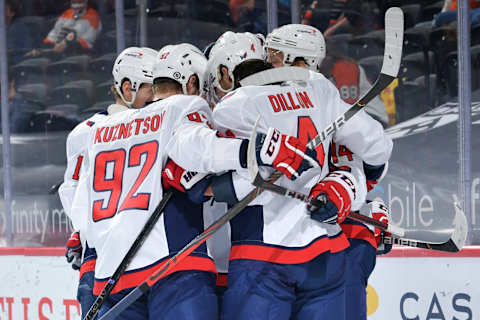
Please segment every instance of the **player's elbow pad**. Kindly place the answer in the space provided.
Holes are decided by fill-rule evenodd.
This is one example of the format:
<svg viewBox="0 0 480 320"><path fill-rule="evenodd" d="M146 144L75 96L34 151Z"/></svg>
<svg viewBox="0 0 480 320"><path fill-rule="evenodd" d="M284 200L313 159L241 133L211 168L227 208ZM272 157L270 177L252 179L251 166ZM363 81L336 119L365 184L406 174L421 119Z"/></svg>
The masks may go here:
<svg viewBox="0 0 480 320"><path fill-rule="evenodd" d="M386 174L388 170L388 161L384 164L376 166L367 164L368 163L363 162L363 167L365 176L367 183L367 191L370 191L375 188L376 185L383 179Z"/></svg>

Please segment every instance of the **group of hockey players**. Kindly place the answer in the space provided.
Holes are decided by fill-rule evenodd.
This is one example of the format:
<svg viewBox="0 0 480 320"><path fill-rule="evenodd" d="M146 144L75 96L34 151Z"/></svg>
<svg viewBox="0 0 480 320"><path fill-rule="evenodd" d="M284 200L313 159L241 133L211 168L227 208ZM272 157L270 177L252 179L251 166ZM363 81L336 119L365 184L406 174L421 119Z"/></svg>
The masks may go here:
<svg viewBox="0 0 480 320"><path fill-rule="evenodd" d="M385 135L382 125L362 110L313 151L306 144L351 106L340 98L338 88L317 71L325 55L325 43L321 32L311 26L291 24L276 29L264 39L260 34L226 32L203 53L191 44L167 45L158 51L148 48L130 47L121 52L113 66L114 93L116 100L104 113L96 114L78 125L69 135L67 141L67 167L63 183L59 190L62 203L76 230L67 243L67 258L80 272L78 295L83 318L118 266L166 192L174 191L159 220L100 309L99 318L229 209L255 188L249 178L247 156L248 144L254 144L257 163L264 179L277 170L283 174L276 184L325 200L325 205L318 207L266 191L257 196L246 208L151 287L149 291L122 312L118 319L366 319L366 284L375 264L377 249L381 249L381 230L349 220L348 213L363 207L377 220L388 221L388 210L381 202L366 203L367 192L373 188L385 173L393 142ZM258 118L258 135L254 142L248 140Z"/></svg>

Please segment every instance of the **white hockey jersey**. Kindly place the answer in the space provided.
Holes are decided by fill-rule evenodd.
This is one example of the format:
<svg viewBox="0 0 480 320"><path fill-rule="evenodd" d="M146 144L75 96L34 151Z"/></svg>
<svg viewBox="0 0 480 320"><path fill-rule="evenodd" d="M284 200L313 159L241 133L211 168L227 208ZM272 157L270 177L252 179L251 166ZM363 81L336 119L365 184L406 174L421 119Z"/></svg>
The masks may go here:
<svg viewBox="0 0 480 320"><path fill-rule="evenodd" d="M359 181L357 188L362 188L362 193L368 192L368 185L367 181L370 177L364 172L363 162L361 158L344 145L338 144L332 141L330 148L330 161L332 165L339 169L349 171L353 173L358 180L360 171L361 175L361 182ZM340 224L341 228L348 239L357 239L365 241L377 249L377 244L374 235L374 227L368 225L363 223L352 220L348 218ZM363 209L362 214L370 215L370 211L366 212ZM354 210L359 210L360 203ZM384 170L380 169L378 170L382 171Z"/></svg>
<svg viewBox="0 0 480 320"><path fill-rule="evenodd" d="M67 167L64 176L64 181L58 191L60 199L66 215L71 219L74 230L81 230L84 226L86 211L85 201L81 199L75 205L83 205L85 209L84 213L77 209L75 212L82 215L80 217L72 215L72 208L74 201L82 170L85 170L87 158L85 160L86 152L86 146L85 142L92 129L93 125L97 122L104 120L106 116L119 112L127 110L127 107L117 104L113 104L108 107L106 111L97 113L77 125L69 134L67 138L66 145ZM83 195L84 191L79 193Z"/></svg>
<svg viewBox="0 0 480 320"><path fill-rule="evenodd" d="M204 99L194 96L176 95L153 103L142 109L129 110L112 115L102 122L95 125L86 142L88 151L89 167L88 171L84 176L88 187L84 198L88 205L88 212L86 224L87 239L96 249L98 256L95 271L95 282L94 293L98 294L107 280L111 276L145 224L150 215L162 198L163 190L161 180L161 172L169 156L181 166L189 170L206 172L240 168L239 151L241 140L221 138L211 128L211 112ZM167 260L203 230L203 206L190 203L184 194L178 193L173 196L156 225L130 264L127 271L115 287L114 292L138 285ZM171 272L182 270L199 270L215 272L215 266L212 259L208 257L206 246L202 245Z"/></svg>
<svg viewBox="0 0 480 320"><path fill-rule="evenodd" d="M259 131L266 132L269 127L275 127L283 133L297 137L306 143L328 126L341 114L345 112L350 106L341 100L337 89L323 76L319 74L319 79L301 83L291 83L280 85L257 87L243 87L226 96L213 112L215 124L220 131L230 130L236 137L248 138L257 117L261 116ZM246 211L231 220L232 251L229 259L248 259L261 260L279 263L300 263L308 261L325 251L338 252L349 245L339 226L320 223L310 218L305 209L304 204L275 194L264 192L251 205ZM392 148L392 141L384 134L382 126L362 111L335 133L333 138L337 143L347 146L366 162L372 165L382 165L389 159ZM317 157L323 168L311 169L294 182L290 181L283 177L277 183L291 189L308 194L311 187L328 173L328 150L331 138L317 148ZM236 198L240 199L252 189L247 180L240 177L246 177L245 170L238 170L237 178L232 179ZM358 208L365 200L366 188L359 188L352 209Z"/></svg>

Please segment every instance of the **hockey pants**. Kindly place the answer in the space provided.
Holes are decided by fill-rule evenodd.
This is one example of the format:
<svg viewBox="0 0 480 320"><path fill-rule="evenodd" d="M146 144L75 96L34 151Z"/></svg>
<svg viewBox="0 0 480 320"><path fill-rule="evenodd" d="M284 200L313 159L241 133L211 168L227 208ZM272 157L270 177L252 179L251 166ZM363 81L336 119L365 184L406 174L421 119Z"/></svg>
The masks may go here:
<svg viewBox="0 0 480 320"><path fill-rule="evenodd" d="M369 277L375 267L376 259L376 249L367 242L359 239L349 239L350 243L350 247L346 249L347 262L346 281L346 311L346 320L367 320L367 304L366 289Z"/></svg>
<svg viewBox="0 0 480 320"><path fill-rule="evenodd" d="M217 297L215 293L215 285L216 277L214 273L199 271L180 271L172 274L157 282L151 289L128 308L116 319L121 320L168 320L172 319L177 320L213 320L218 319L218 312ZM99 313L98 319L109 310L115 304L129 293L133 289L127 289L118 293L111 295L102 307Z"/></svg>
<svg viewBox="0 0 480 320"><path fill-rule="evenodd" d="M341 320L345 319L344 313L345 305L345 251L332 254L328 252L320 255L308 262L300 264L281 264L252 260L231 260L229 266L228 286L224 296L222 307L222 320L321 320L330 319Z"/></svg>

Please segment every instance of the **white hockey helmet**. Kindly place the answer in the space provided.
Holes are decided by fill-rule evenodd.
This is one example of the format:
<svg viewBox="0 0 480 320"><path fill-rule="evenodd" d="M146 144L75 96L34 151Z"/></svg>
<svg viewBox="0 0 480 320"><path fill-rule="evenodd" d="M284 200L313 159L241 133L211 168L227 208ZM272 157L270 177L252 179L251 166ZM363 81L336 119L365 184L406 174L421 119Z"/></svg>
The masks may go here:
<svg viewBox="0 0 480 320"><path fill-rule="evenodd" d="M293 63L296 58L303 58L311 70L318 71L318 66L320 65L326 54L326 47L324 38L321 31L312 26L300 24L290 24L274 29L271 33L267 35L265 46L266 50L269 48L283 52L284 56L283 62L285 65Z"/></svg>
<svg viewBox="0 0 480 320"><path fill-rule="evenodd" d="M153 68L153 77L154 79L163 77L172 79L180 83L184 94L187 94L187 83L192 75L197 75L199 82L199 88L200 94L203 94L205 86L205 81L204 77L207 65L207 60L202 52L198 48L191 44L185 43L174 45L168 45L164 47L158 52L155 64Z"/></svg>
<svg viewBox="0 0 480 320"><path fill-rule="evenodd" d="M208 96L208 100L216 104L220 100L215 91L216 88L225 93L229 92L233 89L235 81L233 73L236 66L245 61L254 59L265 60L265 54L261 40L258 36L248 32L242 33L236 33L227 31L219 38L211 49L207 69ZM232 80L232 88L224 88L220 85L219 81L221 77L221 66L227 67L229 76Z"/></svg>
<svg viewBox="0 0 480 320"><path fill-rule="evenodd" d="M144 83L153 84L153 76L152 71L157 53L157 51L150 48L129 47L121 52L116 59L113 68L112 73L114 80L114 86L118 94L126 105L129 107L134 103L138 89ZM125 79L131 82L132 101L127 101L122 93L121 86Z"/></svg>

